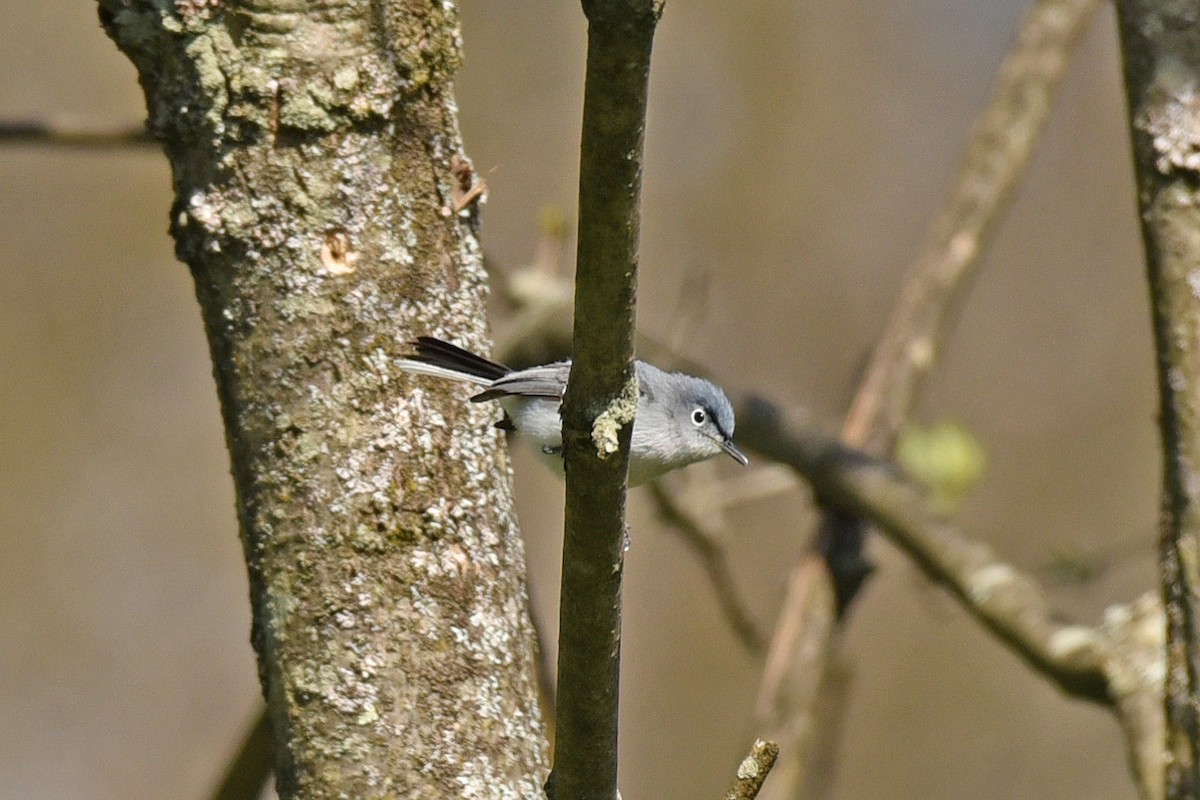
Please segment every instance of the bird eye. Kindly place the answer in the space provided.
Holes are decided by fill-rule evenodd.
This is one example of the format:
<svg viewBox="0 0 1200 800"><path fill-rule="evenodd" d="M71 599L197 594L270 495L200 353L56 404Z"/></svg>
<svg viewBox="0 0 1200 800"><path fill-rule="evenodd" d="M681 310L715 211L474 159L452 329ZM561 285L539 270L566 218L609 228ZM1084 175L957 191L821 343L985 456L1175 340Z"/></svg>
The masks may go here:
<svg viewBox="0 0 1200 800"><path fill-rule="evenodd" d="M701 426L706 422L707 418L705 411L701 408L696 408L691 415L692 422L697 426Z"/></svg>

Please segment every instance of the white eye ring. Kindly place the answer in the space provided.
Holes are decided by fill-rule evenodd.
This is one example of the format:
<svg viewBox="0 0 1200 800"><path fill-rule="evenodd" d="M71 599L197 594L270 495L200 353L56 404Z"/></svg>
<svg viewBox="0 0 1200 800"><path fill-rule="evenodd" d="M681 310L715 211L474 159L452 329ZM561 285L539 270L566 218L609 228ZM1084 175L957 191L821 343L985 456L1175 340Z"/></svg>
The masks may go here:
<svg viewBox="0 0 1200 800"><path fill-rule="evenodd" d="M698 427L703 425L707 420L707 416L705 412L702 408L697 408L692 411L691 418L692 422Z"/></svg>

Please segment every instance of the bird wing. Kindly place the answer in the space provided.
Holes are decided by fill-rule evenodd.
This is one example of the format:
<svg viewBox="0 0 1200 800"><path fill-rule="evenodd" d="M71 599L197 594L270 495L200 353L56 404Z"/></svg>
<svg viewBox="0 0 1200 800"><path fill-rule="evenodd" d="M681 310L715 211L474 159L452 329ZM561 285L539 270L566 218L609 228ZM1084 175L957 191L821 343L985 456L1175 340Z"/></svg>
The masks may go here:
<svg viewBox="0 0 1200 800"><path fill-rule="evenodd" d="M570 362L560 362L512 372L493 381L491 387L471 398L472 402L481 402L508 396L539 397L562 400L570 368Z"/></svg>

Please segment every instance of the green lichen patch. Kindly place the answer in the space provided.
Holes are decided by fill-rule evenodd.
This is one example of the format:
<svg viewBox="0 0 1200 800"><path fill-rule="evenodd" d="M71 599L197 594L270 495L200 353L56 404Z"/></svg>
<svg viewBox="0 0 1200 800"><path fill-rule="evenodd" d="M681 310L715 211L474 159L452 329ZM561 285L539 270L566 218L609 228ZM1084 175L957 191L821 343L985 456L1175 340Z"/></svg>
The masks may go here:
<svg viewBox="0 0 1200 800"><path fill-rule="evenodd" d="M634 421L639 394L639 384L635 374L624 386L620 395L612 401L604 411L598 416L593 424L591 436L599 458L604 459L617 452L619 445L619 436L621 429Z"/></svg>

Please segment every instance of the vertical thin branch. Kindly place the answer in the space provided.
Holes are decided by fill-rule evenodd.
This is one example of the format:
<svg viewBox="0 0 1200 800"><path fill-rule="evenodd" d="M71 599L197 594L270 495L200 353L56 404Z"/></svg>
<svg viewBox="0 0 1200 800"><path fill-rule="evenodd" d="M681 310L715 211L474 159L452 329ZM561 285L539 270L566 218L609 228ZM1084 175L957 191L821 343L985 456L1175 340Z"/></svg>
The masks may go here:
<svg viewBox="0 0 1200 800"><path fill-rule="evenodd" d="M638 394L633 355L641 167L651 46L662 3L652 0L584 0L589 25L580 173L580 199L575 306L574 361L562 408L566 485L565 532L561 589L555 767L547 791L560 800L612 800L616 796L621 606L620 595L625 533L625 494L630 438Z"/></svg>
<svg viewBox="0 0 1200 800"><path fill-rule="evenodd" d="M1194 0L1126 0L1118 4L1138 195L1152 306L1160 395L1160 425L1164 457L1159 547L1160 583L1166 621L1165 752L1164 795L1168 800L1200 797L1200 670L1197 631L1197 594L1200 590L1200 330L1200 142L1200 20Z"/></svg>

